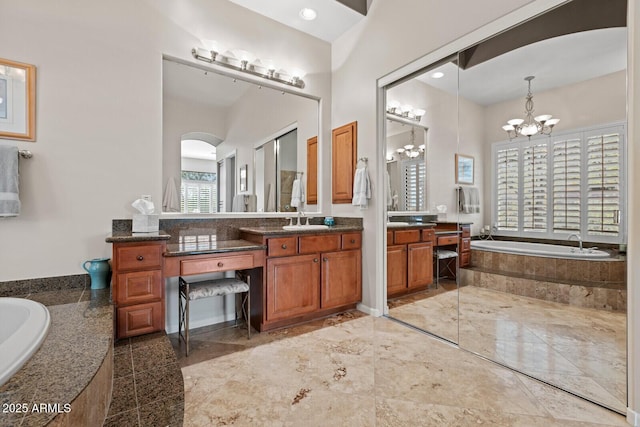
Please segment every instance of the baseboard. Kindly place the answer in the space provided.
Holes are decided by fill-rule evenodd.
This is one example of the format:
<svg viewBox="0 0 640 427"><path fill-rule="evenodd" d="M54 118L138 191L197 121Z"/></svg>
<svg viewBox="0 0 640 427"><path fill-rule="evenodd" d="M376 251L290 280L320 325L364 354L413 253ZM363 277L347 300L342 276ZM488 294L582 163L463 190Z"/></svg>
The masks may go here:
<svg viewBox="0 0 640 427"><path fill-rule="evenodd" d="M626 419L628 423L632 426L636 427L640 427L640 412L633 411L632 409L628 408L627 409L627 415Z"/></svg>
<svg viewBox="0 0 640 427"><path fill-rule="evenodd" d="M361 303L358 303L356 308L360 311L372 316L376 317L380 317L382 315L379 310L373 308L368 306Z"/></svg>

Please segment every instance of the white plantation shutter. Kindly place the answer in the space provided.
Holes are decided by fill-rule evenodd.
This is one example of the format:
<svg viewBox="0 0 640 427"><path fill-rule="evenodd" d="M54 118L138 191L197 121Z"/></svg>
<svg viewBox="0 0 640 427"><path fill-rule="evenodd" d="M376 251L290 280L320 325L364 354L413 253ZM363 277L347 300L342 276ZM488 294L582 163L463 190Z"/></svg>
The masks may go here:
<svg viewBox="0 0 640 427"><path fill-rule="evenodd" d="M494 184L493 191L493 221L499 234L515 236L566 239L569 234L580 233L584 240L593 242L624 243L625 226L623 213L625 209L624 190L624 162L625 150L624 141L625 125L598 126L587 130L566 133L556 136L538 136L529 140L518 138L512 141L494 144L493 153Z"/></svg>
<svg viewBox="0 0 640 427"><path fill-rule="evenodd" d="M186 213L214 213L216 204L216 185L209 182L191 181L183 180L181 186L181 212Z"/></svg>
<svg viewBox="0 0 640 427"><path fill-rule="evenodd" d="M402 168L404 187L404 210L411 211L422 210L425 206L425 199L424 194L426 171L424 159L415 159L417 160L404 161Z"/></svg>
<svg viewBox="0 0 640 427"><path fill-rule="evenodd" d="M548 157L547 142L537 143L523 149L523 165L522 169L523 181L522 185L523 203L523 225L524 231L528 231L545 232L547 228L547 171Z"/></svg>
<svg viewBox="0 0 640 427"><path fill-rule="evenodd" d="M587 231L589 235L600 235L619 236L619 213L621 209L621 160L620 133L611 133L610 134L592 135L587 138L587 205Z"/></svg>
<svg viewBox="0 0 640 427"><path fill-rule="evenodd" d="M581 149L581 139L576 138L558 140L553 143L553 231L561 233L576 233L580 231L581 223L581 168L582 164Z"/></svg>
<svg viewBox="0 0 640 427"><path fill-rule="evenodd" d="M497 226L499 230L504 230L513 231L518 230L519 212L518 187L519 189L519 151L518 147L509 147L511 148L499 149L497 152L496 164L495 166L497 182L496 194L497 206Z"/></svg>

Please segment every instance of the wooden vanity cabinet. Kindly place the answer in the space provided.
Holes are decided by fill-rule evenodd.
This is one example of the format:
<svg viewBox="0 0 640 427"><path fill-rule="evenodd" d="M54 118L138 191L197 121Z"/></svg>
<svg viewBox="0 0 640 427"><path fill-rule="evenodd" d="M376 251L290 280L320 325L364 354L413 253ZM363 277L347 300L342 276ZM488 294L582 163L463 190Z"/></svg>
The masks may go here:
<svg viewBox="0 0 640 427"><path fill-rule="evenodd" d="M434 233L433 229L408 228L389 231L387 251L387 293L389 297L402 295L411 292L424 289L433 283L433 251Z"/></svg>
<svg viewBox="0 0 640 427"><path fill-rule="evenodd" d="M471 262L471 240L470 225L461 225L460 228L461 233L460 242L460 267L466 267L470 266Z"/></svg>
<svg viewBox="0 0 640 427"><path fill-rule="evenodd" d="M164 330L165 326L164 280L163 271L163 254L166 246L165 242L150 242L113 243L113 285L112 292L115 310L116 338L124 338Z"/></svg>
<svg viewBox="0 0 640 427"><path fill-rule="evenodd" d="M361 232L329 233L271 236L244 234L240 238L251 241L259 241L267 246L266 275L262 290L263 312L258 316L259 322L253 324L260 331L270 330L353 308L361 299L362 293L361 260Z"/></svg>
<svg viewBox="0 0 640 427"><path fill-rule="evenodd" d="M357 159L357 122L353 122L332 130L332 203L337 204L352 203L353 193L353 182Z"/></svg>

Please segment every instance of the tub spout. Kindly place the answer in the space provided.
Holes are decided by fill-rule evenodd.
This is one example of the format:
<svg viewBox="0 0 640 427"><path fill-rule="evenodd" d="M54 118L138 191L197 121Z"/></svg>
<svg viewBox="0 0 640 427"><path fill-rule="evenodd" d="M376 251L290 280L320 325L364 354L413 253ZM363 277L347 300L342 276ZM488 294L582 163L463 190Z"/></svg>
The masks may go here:
<svg viewBox="0 0 640 427"><path fill-rule="evenodd" d="M583 250L583 243L580 234L572 234L568 236L567 240L570 241L571 241L573 237L575 237L579 244L579 249L581 253Z"/></svg>

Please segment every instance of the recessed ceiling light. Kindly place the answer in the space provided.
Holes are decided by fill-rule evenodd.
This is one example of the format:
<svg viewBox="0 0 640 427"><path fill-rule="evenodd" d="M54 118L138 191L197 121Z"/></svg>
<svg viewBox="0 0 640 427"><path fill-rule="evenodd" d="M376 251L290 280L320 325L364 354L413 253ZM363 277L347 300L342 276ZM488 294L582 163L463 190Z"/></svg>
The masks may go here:
<svg viewBox="0 0 640 427"><path fill-rule="evenodd" d="M316 19L317 15L316 11L314 9L308 8L304 8L300 10L299 14L302 19L310 21Z"/></svg>
<svg viewBox="0 0 640 427"><path fill-rule="evenodd" d="M440 72L436 72L432 74L431 77L435 79L438 79L444 76L444 73Z"/></svg>

